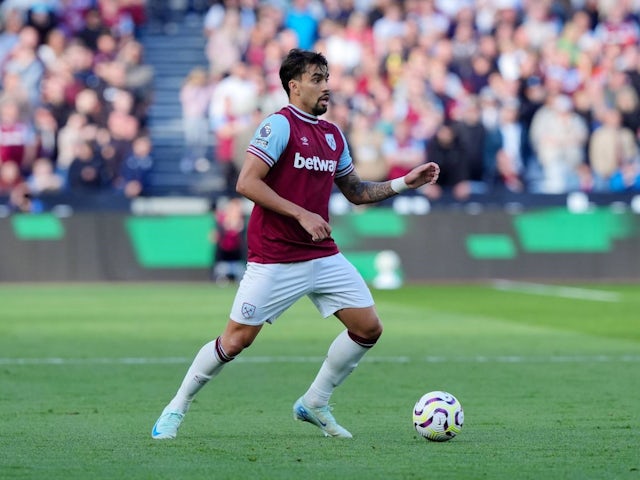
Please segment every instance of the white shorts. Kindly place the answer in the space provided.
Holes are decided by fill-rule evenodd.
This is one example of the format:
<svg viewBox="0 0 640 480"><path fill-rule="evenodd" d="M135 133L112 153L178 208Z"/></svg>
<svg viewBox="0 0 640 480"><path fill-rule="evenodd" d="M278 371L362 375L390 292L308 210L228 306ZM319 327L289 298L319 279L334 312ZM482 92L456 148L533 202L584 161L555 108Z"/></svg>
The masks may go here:
<svg viewBox="0 0 640 480"><path fill-rule="evenodd" d="M374 305L373 297L367 285L357 270L341 253L330 256L303 262L272 264L248 263L246 271L239 285L229 318L239 323L249 325L261 325L266 322L271 323L298 300L305 295L309 297L324 318L343 308L366 308Z"/></svg>

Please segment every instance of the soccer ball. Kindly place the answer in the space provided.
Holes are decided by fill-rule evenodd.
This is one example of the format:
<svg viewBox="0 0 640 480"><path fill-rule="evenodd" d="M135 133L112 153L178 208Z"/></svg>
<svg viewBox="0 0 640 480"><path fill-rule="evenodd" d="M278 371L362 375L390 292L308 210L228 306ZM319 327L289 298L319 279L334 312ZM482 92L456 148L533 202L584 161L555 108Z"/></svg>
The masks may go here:
<svg viewBox="0 0 640 480"><path fill-rule="evenodd" d="M416 430L420 435L429 440L439 442L447 441L459 434L463 426L464 419L464 415L462 407L459 401L454 396L449 393L441 391L432 391L422 396L416 403L413 410L413 423Z"/></svg>

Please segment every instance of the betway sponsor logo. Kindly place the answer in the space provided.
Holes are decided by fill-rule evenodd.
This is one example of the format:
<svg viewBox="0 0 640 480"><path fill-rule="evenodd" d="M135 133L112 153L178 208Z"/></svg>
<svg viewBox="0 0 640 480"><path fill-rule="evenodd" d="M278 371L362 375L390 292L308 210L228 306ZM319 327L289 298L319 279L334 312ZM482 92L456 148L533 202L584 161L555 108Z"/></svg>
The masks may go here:
<svg viewBox="0 0 640 480"><path fill-rule="evenodd" d="M294 167L298 169L303 169L328 172L335 174L338 162L335 160L327 160L321 159L317 156L306 158L298 152L296 152L294 162Z"/></svg>

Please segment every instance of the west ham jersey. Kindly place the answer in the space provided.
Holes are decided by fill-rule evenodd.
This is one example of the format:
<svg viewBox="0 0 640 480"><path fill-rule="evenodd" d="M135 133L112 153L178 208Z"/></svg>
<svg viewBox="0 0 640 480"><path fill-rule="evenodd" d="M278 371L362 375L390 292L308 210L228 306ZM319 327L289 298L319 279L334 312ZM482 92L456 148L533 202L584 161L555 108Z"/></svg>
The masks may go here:
<svg viewBox="0 0 640 480"><path fill-rule="evenodd" d="M279 195L296 204L329 220L328 203L335 179L350 173L354 168L345 138L337 126L300 110L291 104L265 119L257 129L247 151L263 160L271 169L263 180ZM249 219L248 230L248 261L260 263L286 263L304 261L339 253L333 238L329 238L319 242L313 242L310 235L295 219L277 213L256 204Z"/></svg>

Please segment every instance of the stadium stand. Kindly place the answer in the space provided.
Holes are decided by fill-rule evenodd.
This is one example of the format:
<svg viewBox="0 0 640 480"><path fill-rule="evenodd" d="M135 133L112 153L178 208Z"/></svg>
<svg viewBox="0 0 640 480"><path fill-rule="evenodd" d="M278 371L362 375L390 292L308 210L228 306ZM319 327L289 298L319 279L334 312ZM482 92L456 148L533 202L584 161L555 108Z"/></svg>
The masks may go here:
<svg viewBox="0 0 640 480"><path fill-rule="evenodd" d="M135 0L6 0L0 4L0 67L2 86L0 116L0 191L4 212L48 210L60 203L73 203L78 208L127 208L132 198L155 196L192 196L212 199L230 192L248 139L257 121L286 103L277 75L280 58L292 47L309 46L326 54L331 66L332 105L325 118L339 124L351 139L354 162L378 181L402 169L403 152L424 150L424 159L438 158L444 174L439 185L414 193L434 205L469 204L492 205L565 203L568 194L587 194L595 203L628 202L640 192L640 34L638 1L471 0L365 0L338 2L331 0L243 0L170 2ZM87 141L94 151L91 161L74 169L81 181L69 182L69 170ZM44 171L45 158L54 167L51 175L64 178L62 184L32 179L35 163ZM140 137L150 137L153 150L143 158L132 154L133 142ZM135 184L124 188L125 177Z"/></svg>

